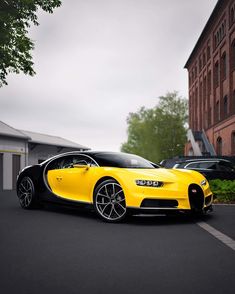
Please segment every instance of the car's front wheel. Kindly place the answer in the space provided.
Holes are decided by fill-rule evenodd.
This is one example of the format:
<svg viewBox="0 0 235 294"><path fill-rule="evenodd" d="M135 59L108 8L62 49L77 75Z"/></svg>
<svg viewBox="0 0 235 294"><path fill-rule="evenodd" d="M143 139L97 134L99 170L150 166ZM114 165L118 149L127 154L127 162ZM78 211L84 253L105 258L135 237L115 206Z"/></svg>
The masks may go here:
<svg viewBox="0 0 235 294"><path fill-rule="evenodd" d="M123 219L126 215L126 204L124 192L122 188L119 183L118 184L115 180L109 179L100 183L96 188L94 192L94 206L95 210L99 216L100 217L104 220L110 222L117 222L123 220Z"/></svg>
<svg viewBox="0 0 235 294"><path fill-rule="evenodd" d="M35 189L34 184L31 178L26 176L21 179L17 187L17 196L18 196L21 207L25 209L30 209L36 206L36 200Z"/></svg>

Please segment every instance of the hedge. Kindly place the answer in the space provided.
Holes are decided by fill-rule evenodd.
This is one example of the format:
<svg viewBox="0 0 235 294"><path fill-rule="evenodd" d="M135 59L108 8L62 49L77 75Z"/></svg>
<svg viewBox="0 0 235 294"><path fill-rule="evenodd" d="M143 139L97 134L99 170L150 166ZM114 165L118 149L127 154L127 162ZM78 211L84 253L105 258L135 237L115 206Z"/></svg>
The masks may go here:
<svg viewBox="0 0 235 294"><path fill-rule="evenodd" d="M224 202L226 203L235 202L235 180L223 180L215 179L217 180L213 180L209 181L210 187L215 197L215 201L213 202Z"/></svg>

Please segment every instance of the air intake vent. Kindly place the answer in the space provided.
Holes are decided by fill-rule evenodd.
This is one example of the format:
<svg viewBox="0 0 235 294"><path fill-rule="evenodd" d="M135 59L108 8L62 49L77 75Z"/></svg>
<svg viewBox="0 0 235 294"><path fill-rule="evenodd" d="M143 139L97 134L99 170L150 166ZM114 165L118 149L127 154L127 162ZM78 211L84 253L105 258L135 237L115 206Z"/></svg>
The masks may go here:
<svg viewBox="0 0 235 294"><path fill-rule="evenodd" d="M178 206L178 202L177 200L173 200L157 199L144 199L141 204L141 207L152 208L176 208Z"/></svg>

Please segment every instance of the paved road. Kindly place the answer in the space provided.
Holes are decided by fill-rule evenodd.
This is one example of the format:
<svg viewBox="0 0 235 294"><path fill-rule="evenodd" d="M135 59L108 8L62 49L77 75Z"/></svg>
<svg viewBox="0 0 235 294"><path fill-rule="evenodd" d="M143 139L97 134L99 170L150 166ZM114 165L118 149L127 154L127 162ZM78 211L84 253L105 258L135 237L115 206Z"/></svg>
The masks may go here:
<svg viewBox="0 0 235 294"><path fill-rule="evenodd" d="M106 224L96 218L94 214L74 210L48 208L40 210L28 211L20 209L14 192L0 193L0 290L2 294L45 294L49 293L80 294L86 293L90 294L123 293L133 294L144 293L148 294L165 293L195 293L226 294L235 293L235 251L223 243L198 225L196 220L180 217L133 217L120 224ZM235 206L216 206L215 214L202 220L231 238L235 238Z"/></svg>

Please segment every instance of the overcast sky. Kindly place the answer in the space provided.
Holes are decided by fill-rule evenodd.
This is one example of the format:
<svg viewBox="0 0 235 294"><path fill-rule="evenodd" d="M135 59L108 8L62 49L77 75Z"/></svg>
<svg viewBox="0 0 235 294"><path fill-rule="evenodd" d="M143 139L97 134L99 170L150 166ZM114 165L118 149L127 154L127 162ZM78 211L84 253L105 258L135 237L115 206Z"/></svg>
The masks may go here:
<svg viewBox="0 0 235 294"><path fill-rule="evenodd" d="M36 76L32 77L11 74L7 77L9 85L0 89L0 120L16 128L60 136L97 150L109 150L118 151L121 145L127 138L127 128L126 119L129 112L136 112L141 106L152 107L156 105L159 97L169 91L177 90L181 96L188 97L187 86L187 71L183 68L217 1L211 0L63 0L62 6L54 11L52 15L40 11L39 16L40 26L31 29L30 34L35 43L33 54Z"/></svg>

